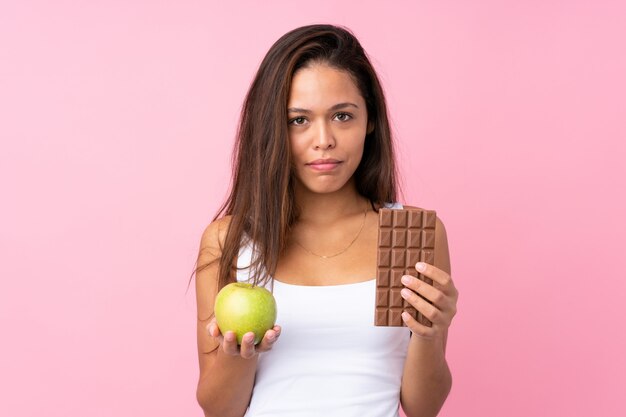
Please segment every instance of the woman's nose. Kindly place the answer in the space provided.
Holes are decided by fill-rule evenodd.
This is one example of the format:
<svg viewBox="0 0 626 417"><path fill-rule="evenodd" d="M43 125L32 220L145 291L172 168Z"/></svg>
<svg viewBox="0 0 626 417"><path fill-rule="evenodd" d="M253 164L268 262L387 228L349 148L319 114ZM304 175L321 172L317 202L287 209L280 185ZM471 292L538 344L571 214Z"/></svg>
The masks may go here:
<svg viewBox="0 0 626 417"><path fill-rule="evenodd" d="M320 149L325 150L334 148L336 144L332 130L327 126L321 126L319 130L315 139L315 149Z"/></svg>

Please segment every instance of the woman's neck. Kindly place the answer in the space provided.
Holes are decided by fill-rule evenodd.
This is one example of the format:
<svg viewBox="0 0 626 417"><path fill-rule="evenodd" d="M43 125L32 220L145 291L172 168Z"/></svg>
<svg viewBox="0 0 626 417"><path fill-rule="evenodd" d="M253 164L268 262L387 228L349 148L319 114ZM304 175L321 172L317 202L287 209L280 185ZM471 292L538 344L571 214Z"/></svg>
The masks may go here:
<svg viewBox="0 0 626 417"><path fill-rule="evenodd" d="M341 189L331 193L314 193L307 190L297 189L295 195L299 213L298 222L313 224L323 224L328 225L357 213L361 213L368 208L369 204L366 198L359 194L353 184L347 184Z"/></svg>

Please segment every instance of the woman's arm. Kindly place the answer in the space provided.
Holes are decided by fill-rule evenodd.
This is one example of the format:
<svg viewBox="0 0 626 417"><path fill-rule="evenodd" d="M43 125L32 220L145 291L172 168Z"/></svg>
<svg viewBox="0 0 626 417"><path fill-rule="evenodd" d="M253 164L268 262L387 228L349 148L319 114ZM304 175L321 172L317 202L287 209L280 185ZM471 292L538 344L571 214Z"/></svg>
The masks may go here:
<svg viewBox="0 0 626 417"><path fill-rule="evenodd" d="M219 348L214 351L206 354L206 358L200 358L200 376L196 393L197 401L203 410L206 417L226 417L233 416L240 417L244 415L250 401L256 369L257 355L249 359L227 355Z"/></svg>
<svg viewBox="0 0 626 417"><path fill-rule="evenodd" d="M232 331L221 335L214 319L208 320L213 314L214 302L218 289L219 258L230 219L229 217L215 221L209 225L202 236L198 265L212 262L210 266L196 274L196 291L198 318L197 335L200 372L196 395L198 403L202 408L206 417L217 417L243 416L249 404L254 383L258 355L257 352L270 349L277 339L280 329L276 327L268 331L260 344L254 347L252 333L245 335L241 348L237 346L235 335Z"/></svg>
<svg viewBox="0 0 626 417"><path fill-rule="evenodd" d="M428 318L434 324L430 328L422 325L410 317L405 321L412 332L402 378L401 391L401 406L408 417L433 417L438 414L450 391L452 383L452 377L445 356L448 328L456 311L458 293L450 277L451 270L446 232L443 223L437 218L435 260L434 265L426 265L426 269L421 273L434 281L432 286L420 281L413 277L404 285L411 290L406 298L414 307ZM432 302L432 306L416 294L421 295Z"/></svg>

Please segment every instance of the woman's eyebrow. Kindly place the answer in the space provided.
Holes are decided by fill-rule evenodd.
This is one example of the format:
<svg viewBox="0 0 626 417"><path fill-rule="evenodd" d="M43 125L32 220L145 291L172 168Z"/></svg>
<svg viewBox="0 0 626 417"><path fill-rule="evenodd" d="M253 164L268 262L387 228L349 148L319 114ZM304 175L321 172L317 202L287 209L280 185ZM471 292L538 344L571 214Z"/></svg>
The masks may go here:
<svg viewBox="0 0 626 417"><path fill-rule="evenodd" d="M333 111L336 110L348 107L354 107L358 109L359 108L356 104L349 102L342 102L344 103L339 103L332 106L329 110ZM311 110L302 108L295 107L291 107L287 109L288 112L299 113L311 113Z"/></svg>

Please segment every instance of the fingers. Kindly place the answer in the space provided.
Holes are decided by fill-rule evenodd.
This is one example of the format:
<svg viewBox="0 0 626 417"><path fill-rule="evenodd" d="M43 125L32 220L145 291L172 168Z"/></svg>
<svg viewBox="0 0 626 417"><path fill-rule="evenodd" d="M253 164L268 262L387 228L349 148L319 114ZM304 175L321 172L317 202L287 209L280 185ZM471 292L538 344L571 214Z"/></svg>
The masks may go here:
<svg viewBox="0 0 626 417"><path fill-rule="evenodd" d="M250 357L254 355L254 333L250 332L244 335L242 342L241 349L238 343L236 334L232 331L228 331L224 334L222 334L214 317L207 326L207 330L210 336L218 340L221 345L224 352L230 355L235 356Z"/></svg>
<svg viewBox="0 0 626 417"><path fill-rule="evenodd" d="M281 330L280 326L274 326L274 328L267 331L264 336L261 342L256 347L257 351L262 352L270 350L279 338Z"/></svg>
<svg viewBox="0 0 626 417"><path fill-rule="evenodd" d="M222 334L214 319L207 325L207 330L210 336L218 339L224 352L232 356L240 356L247 359L253 357L258 353L270 350L279 337L281 330L281 326L276 326L266 332L262 340L255 346L254 342L255 336L253 332L249 332L243 335L241 344L238 344L237 335L232 331L228 331Z"/></svg>
<svg viewBox="0 0 626 417"><path fill-rule="evenodd" d="M209 335L210 336L217 340L217 341L220 345L223 344L224 338L219 328L216 323L215 319L212 319L206 327Z"/></svg>
<svg viewBox="0 0 626 417"><path fill-rule="evenodd" d="M434 324L436 324L440 322L441 311L435 305L431 304L423 298L418 295L414 292L404 287L401 292L401 296L409 302L416 310L420 312Z"/></svg>
<svg viewBox="0 0 626 417"><path fill-rule="evenodd" d="M235 354L239 353L241 357L247 359L251 358L257 354L256 349L254 344L254 340L255 336L253 332L248 332L243 335L241 344L239 352L235 351Z"/></svg>
<svg viewBox="0 0 626 417"><path fill-rule="evenodd" d="M456 289L449 274L446 272L432 265L422 262L418 262L415 266L417 272L428 277L441 286L442 291L451 295L456 292Z"/></svg>
<svg viewBox="0 0 626 417"><path fill-rule="evenodd" d="M237 356L240 354L236 334L232 331L227 331L223 337L222 344L222 348L224 352L232 356Z"/></svg>
<svg viewBox="0 0 626 417"><path fill-rule="evenodd" d="M210 336L216 338L220 338L221 334L221 333L216 323L215 319L212 319L206 327L208 332Z"/></svg>
<svg viewBox="0 0 626 417"><path fill-rule="evenodd" d="M408 288L421 295L435 305L441 308L445 306L447 300L447 296L440 290L427 283L409 275L404 275L401 280L404 285Z"/></svg>
<svg viewBox="0 0 626 417"><path fill-rule="evenodd" d="M402 313L402 318L406 324L409 329L415 334L421 337L426 338L432 338L436 335L436 331L434 327L429 327L424 325L420 323L416 320L409 314L405 312Z"/></svg>
<svg viewBox="0 0 626 417"><path fill-rule="evenodd" d="M448 273L434 266L419 261L416 265L417 271L433 280L433 286L415 277L408 275L402 276L402 282L406 287L401 292L402 297L417 310L433 323L433 326L448 327L456 313L456 305L458 297L458 293ZM404 321L413 331L423 335L430 334L429 327L425 326L413 319L409 316Z"/></svg>

